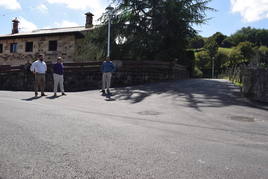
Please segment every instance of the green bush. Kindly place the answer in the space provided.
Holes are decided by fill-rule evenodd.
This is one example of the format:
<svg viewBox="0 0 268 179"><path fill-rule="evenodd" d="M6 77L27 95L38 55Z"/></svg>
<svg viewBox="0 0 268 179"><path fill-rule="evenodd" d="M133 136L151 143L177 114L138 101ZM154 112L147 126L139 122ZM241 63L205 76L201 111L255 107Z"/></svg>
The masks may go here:
<svg viewBox="0 0 268 179"><path fill-rule="evenodd" d="M204 77L203 76L203 72L196 66L195 65L193 77L198 78Z"/></svg>
<svg viewBox="0 0 268 179"><path fill-rule="evenodd" d="M268 47L266 46L260 46L258 49L258 50L260 57L260 62L262 66L267 67L268 65Z"/></svg>
<svg viewBox="0 0 268 179"><path fill-rule="evenodd" d="M223 69L226 69L228 66L229 58L230 52L231 54L231 49L229 49L219 48L215 57L215 70L219 72L220 71Z"/></svg>
<svg viewBox="0 0 268 179"><path fill-rule="evenodd" d="M195 62L196 66L200 69L210 69L211 67L211 59L209 54L208 51L205 50L203 51L198 52L194 55L196 56L196 60Z"/></svg>
<svg viewBox="0 0 268 179"><path fill-rule="evenodd" d="M241 63L245 61L239 50L240 49L234 48L230 51L232 52L229 54L229 59L227 63L227 66L231 67L231 66Z"/></svg>

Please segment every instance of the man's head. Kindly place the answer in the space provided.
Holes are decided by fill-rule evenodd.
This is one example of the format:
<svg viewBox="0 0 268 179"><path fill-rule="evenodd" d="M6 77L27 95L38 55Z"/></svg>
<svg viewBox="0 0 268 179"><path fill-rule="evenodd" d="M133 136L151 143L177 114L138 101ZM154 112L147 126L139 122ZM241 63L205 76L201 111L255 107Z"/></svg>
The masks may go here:
<svg viewBox="0 0 268 179"><path fill-rule="evenodd" d="M62 61L62 57L58 57L57 59L57 63L61 63Z"/></svg>
<svg viewBox="0 0 268 179"><path fill-rule="evenodd" d="M110 57L106 57L105 61L111 61Z"/></svg>
<svg viewBox="0 0 268 179"><path fill-rule="evenodd" d="M43 61L43 55L41 54L39 54L38 57L39 60L42 61Z"/></svg>

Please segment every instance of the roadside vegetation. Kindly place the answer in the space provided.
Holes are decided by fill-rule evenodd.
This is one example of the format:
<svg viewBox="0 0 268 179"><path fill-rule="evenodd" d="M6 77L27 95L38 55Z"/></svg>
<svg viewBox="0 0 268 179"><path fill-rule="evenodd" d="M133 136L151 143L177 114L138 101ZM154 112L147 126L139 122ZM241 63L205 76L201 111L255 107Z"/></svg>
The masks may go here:
<svg viewBox="0 0 268 179"><path fill-rule="evenodd" d="M221 77L228 76L228 71L232 70L238 66L242 65L259 67L266 68L268 67L268 30L262 29L257 29L249 27L246 27L239 30L235 33L230 36L226 36L219 32L216 33L210 37L206 38L200 36L190 39L189 48L193 49L195 53L194 74L195 77L211 77L211 73L213 62L214 64L215 77ZM235 82L235 80L229 79Z"/></svg>

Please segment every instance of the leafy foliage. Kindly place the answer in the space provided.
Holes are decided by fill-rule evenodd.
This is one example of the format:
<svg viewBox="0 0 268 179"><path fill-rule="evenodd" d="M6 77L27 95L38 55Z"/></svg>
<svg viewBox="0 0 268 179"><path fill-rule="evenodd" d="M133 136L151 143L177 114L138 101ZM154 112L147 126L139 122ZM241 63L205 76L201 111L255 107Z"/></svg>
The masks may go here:
<svg viewBox="0 0 268 179"><path fill-rule="evenodd" d="M114 13L116 14L113 20L113 37L114 39L119 36L126 38L126 42L121 45L115 45L114 48L119 48L119 50L112 50L112 58L127 58L139 60L149 59L154 60L173 60L176 58L180 58L184 55L187 44L187 38L195 35L196 31L192 28L192 24L201 24L205 22L205 11L211 9L205 5L211 0L118 0L119 5L116 8ZM107 23L107 19L104 18L104 23ZM114 53L119 52L121 53Z"/></svg>
<svg viewBox="0 0 268 179"><path fill-rule="evenodd" d="M105 29L102 27L100 27L86 33L84 38L77 41L77 44L75 52L76 52L75 57L76 55L76 60L81 62L86 61L97 61L101 59L105 56L105 48L106 44L104 42L105 39L101 34L105 32Z"/></svg>
<svg viewBox="0 0 268 179"><path fill-rule="evenodd" d="M205 44L203 49L198 48L194 51L196 51L195 67L203 72L203 75L205 75L208 68L212 69L211 64L212 59L214 59L214 66L216 74L221 72L233 66L238 65L242 63L246 65L248 64L258 66L262 66L267 67L268 65L268 30L262 29L257 29L249 27L245 27L238 31L234 34L228 37L218 32L207 38L203 38ZM191 39L191 41L195 41L196 37Z"/></svg>
<svg viewBox="0 0 268 179"><path fill-rule="evenodd" d="M230 36L230 40L231 39L233 44L236 45L237 45L241 42L245 42L247 41L253 43L253 44L258 46L263 45L268 46L268 30L264 29L257 29L249 27L245 27L241 29L234 34Z"/></svg>
<svg viewBox="0 0 268 179"><path fill-rule="evenodd" d="M199 49L204 47L205 43L205 41L203 37L198 35L194 37L190 39L189 40L189 48L194 49Z"/></svg>
<svg viewBox="0 0 268 179"><path fill-rule="evenodd" d="M249 61L251 57L253 57L255 53L253 49L253 44L250 42L240 42L236 48L237 48L237 49L243 57L244 60L248 62Z"/></svg>
<svg viewBox="0 0 268 179"><path fill-rule="evenodd" d="M197 52L196 55L196 61L195 63L198 68L202 70L203 69L211 69L211 59L209 54L208 51L204 50L203 51Z"/></svg>
<svg viewBox="0 0 268 179"><path fill-rule="evenodd" d="M216 33L212 35L209 39L212 40L214 40L220 48L220 46L221 46L223 41L228 37L219 32L216 32Z"/></svg>

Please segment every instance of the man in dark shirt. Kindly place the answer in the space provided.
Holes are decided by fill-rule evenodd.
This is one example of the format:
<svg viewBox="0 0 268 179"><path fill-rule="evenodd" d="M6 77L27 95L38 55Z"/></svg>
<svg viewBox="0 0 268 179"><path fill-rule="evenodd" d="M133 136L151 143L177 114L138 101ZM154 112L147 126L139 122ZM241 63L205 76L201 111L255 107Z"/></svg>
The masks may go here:
<svg viewBox="0 0 268 179"><path fill-rule="evenodd" d="M114 65L109 57L108 58L107 56L106 61L103 62L101 66L102 78L102 89L101 91L104 95L105 93L105 89L107 89L107 93L108 95L110 94L110 90L109 89L111 84L111 80L112 74L115 70L115 66Z"/></svg>
<svg viewBox="0 0 268 179"><path fill-rule="evenodd" d="M57 96L58 85L60 85L60 88L62 95L67 95L64 92L64 88L63 84L64 80L63 75L64 71L64 67L62 62L62 58L60 57L57 58L57 63L53 65L53 70L54 74L53 72L54 86L54 96Z"/></svg>

